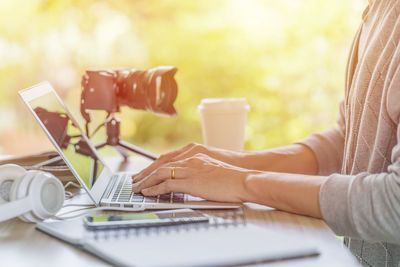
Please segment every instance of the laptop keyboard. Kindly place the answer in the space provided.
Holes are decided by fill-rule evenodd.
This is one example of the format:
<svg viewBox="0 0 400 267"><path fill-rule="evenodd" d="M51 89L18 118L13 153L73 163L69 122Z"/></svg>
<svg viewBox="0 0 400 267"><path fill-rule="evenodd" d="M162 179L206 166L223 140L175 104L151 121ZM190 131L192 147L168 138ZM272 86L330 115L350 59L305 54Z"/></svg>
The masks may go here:
<svg viewBox="0 0 400 267"><path fill-rule="evenodd" d="M118 183L117 187L111 200L111 202L115 202L138 203L184 203L185 194L181 193L174 193L164 194L152 197L146 197L139 193L132 193L132 180L130 176L126 174L124 174ZM111 178L113 179L117 179L119 175L116 175Z"/></svg>

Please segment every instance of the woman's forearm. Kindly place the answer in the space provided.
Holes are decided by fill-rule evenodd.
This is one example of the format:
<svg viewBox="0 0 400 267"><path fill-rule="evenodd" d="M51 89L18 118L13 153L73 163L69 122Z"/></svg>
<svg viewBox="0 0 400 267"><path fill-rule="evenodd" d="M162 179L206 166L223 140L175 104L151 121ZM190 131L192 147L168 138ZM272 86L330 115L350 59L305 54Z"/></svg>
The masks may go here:
<svg viewBox="0 0 400 267"><path fill-rule="evenodd" d="M310 179L309 175L269 172L265 172L260 174L249 175L244 184L244 189L242 198L243 202L251 202L266 205L277 209L299 214L306 215L318 218L322 218L319 201L319 192L321 186L328 177L322 176L310 176L314 179Z"/></svg>
<svg viewBox="0 0 400 267"><path fill-rule="evenodd" d="M312 175L316 175L318 172L318 162L312 150L306 146L301 144L294 144L286 146L267 150L250 152L243 152L230 159L224 159L229 163L243 168L257 170L276 172L305 174Z"/></svg>
<svg viewBox="0 0 400 267"><path fill-rule="evenodd" d="M180 149L161 156L148 168L133 177L134 181L137 182L144 178L164 164L174 161L182 161L194 156L204 154L220 161L246 169L261 171L267 171L287 173L296 173L314 175L318 173L318 163L313 151L305 145L299 144L294 144L282 147L259 151L243 152L232 151L218 148L205 146L200 144L192 143Z"/></svg>

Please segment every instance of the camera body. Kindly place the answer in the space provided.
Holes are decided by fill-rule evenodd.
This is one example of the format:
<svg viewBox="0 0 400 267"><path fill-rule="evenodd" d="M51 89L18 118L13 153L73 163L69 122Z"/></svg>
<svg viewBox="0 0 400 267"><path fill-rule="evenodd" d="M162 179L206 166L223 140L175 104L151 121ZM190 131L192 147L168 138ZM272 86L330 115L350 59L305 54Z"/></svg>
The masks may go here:
<svg viewBox="0 0 400 267"><path fill-rule="evenodd" d="M177 114L173 104L177 96L177 84L174 78L177 68L172 66L161 66L147 70L125 69L87 70L82 79L81 112L86 121L90 122L90 117L86 110L104 110L111 114L115 112L119 112L121 106L128 106L132 108L149 111L158 115L173 116Z"/></svg>

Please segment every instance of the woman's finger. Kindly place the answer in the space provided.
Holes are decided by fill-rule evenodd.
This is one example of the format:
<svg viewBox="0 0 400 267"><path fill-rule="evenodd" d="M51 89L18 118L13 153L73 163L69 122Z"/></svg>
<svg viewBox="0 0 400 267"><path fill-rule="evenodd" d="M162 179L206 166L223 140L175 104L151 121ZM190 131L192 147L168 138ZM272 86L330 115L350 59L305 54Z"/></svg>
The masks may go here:
<svg viewBox="0 0 400 267"><path fill-rule="evenodd" d="M183 157L177 158L177 157L182 154L185 154L186 151L190 150L194 147L198 146L198 145L194 143L190 143L182 148L169 153L165 154L161 156L153 163L148 167L139 173L135 175L132 176L133 182L138 182L143 179L149 175L154 171L164 164L169 162L176 158L175 162L177 160L179 160Z"/></svg>
<svg viewBox="0 0 400 267"><path fill-rule="evenodd" d="M161 183L166 180L172 180L181 179L185 177L186 173L186 168L182 167L162 167L154 171L147 177L136 183L132 184L132 191L135 193L141 192L143 189L154 186L155 185Z"/></svg>
<svg viewBox="0 0 400 267"><path fill-rule="evenodd" d="M142 194L146 196L155 196L157 195L170 193L172 192L189 193L188 191L190 187L190 180L173 180L169 179L161 183L142 190Z"/></svg>

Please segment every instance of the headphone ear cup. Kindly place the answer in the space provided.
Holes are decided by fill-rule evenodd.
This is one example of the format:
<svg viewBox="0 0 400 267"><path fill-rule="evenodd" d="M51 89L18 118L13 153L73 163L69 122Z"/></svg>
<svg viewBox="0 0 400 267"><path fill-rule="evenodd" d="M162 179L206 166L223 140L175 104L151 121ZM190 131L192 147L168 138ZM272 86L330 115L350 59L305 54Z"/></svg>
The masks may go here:
<svg viewBox="0 0 400 267"><path fill-rule="evenodd" d="M64 202L65 192L64 187L60 181L60 180L50 173L46 172L38 171L32 171L33 176L29 184L28 195L31 199L31 202L33 207L31 212L23 214L20 218L26 221L35 222L41 221L55 215L62 207Z"/></svg>

